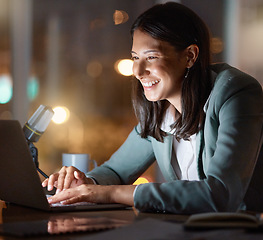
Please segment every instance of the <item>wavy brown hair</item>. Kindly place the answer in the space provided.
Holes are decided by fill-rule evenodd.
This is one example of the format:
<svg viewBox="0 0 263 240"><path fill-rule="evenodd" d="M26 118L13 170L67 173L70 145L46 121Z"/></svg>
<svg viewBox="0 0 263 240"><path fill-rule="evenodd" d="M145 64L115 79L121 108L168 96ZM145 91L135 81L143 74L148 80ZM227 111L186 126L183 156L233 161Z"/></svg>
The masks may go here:
<svg viewBox="0 0 263 240"><path fill-rule="evenodd" d="M189 139L190 136L198 132L202 126L204 117L203 107L212 89L212 84L209 67L210 65L210 35L207 27L200 17L191 10L183 5L173 2L156 5L146 11L137 18L132 26L131 31L132 37L136 28L145 32L154 38L160 40L170 43L178 52L182 51L192 44L196 44L199 48L199 55L194 65L190 70L188 76L184 78L182 86L182 94L181 100L182 110L181 114L177 113L179 116L176 121L172 126L175 130L175 135L177 139ZM153 102L147 100L144 94L143 88L140 82L136 78L133 82L132 102L134 110L141 127L141 137L145 138L150 135L159 141L163 141L163 137L167 134L160 129L162 122L166 110L169 105L168 100L161 100Z"/></svg>

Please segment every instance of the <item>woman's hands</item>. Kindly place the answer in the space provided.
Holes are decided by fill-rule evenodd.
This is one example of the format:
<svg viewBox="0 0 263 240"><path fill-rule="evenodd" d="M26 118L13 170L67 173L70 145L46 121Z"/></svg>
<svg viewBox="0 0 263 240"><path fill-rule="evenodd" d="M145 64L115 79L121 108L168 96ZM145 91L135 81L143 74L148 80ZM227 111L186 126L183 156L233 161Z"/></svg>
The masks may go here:
<svg viewBox="0 0 263 240"><path fill-rule="evenodd" d="M48 199L49 203L55 203L60 202L64 204L70 204L80 202L107 203L120 203L132 206L134 205L133 198L133 194L135 187L134 185L95 185L93 180L86 177L84 173L80 171L76 168L71 166L72 167L62 167L60 171L57 173L52 174L49 178L44 180L42 184L43 187L47 187L48 191L52 190L54 186L57 188L56 194Z"/></svg>
<svg viewBox="0 0 263 240"><path fill-rule="evenodd" d="M99 185L83 184L73 188L66 189L56 194L48 199L49 203L55 203L60 202L63 204L70 204L80 202L106 203L120 203L132 206L134 205L133 198L133 192L136 186L132 185Z"/></svg>
<svg viewBox="0 0 263 240"><path fill-rule="evenodd" d="M42 182L42 186L47 188L48 192L49 191L53 190L54 185L57 189L56 193L58 193L62 191L63 190L74 187L79 186L82 184L94 184L93 180L86 178L85 174L77 169L77 168L71 166L69 167L64 167L66 166L62 167L60 171L57 173L52 174L48 179L46 179Z"/></svg>

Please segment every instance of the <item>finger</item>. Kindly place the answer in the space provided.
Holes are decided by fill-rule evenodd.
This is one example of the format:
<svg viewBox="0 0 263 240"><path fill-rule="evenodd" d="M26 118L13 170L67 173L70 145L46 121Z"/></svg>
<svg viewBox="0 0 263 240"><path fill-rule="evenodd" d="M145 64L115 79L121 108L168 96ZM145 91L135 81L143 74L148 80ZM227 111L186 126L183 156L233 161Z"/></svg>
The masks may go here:
<svg viewBox="0 0 263 240"><path fill-rule="evenodd" d="M85 202L83 201L78 197L72 197L72 198L61 201L62 204L65 205L77 203L81 202Z"/></svg>
<svg viewBox="0 0 263 240"><path fill-rule="evenodd" d="M81 173L78 171L74 171L74 177L78 180L82 179L81 178Z"/></svg>
<svg viewBox="0 0 263 240"><path fill-rule="evenodd" d="M67 200L75 196L76 195L77 195L76 191L73 190L75 189L68 189L63 191L62 191L58 193L55 194L57 195L54 195L48 198L48 202L51 203L65 202Z"/></svg>
<svg viewBox="0 0 263 240"><path fill-rule="evenodd" d="M86 177L84 173L80 171L74 171L74 177L78 180L83 180L84 183Z"/></svg>
<svg viewBox="0 0 263 240"><path fill-rule="evenodd" d="M48 198L47 199L50 204L54 203L58 203L58 202L62 201L63 197L62 197L58 195L62 192L58 192L60 193L57 193L54 195Z"/></svg>
<svg viewBox="0 0 263 240"><path fill-rule="evenodd" d="M78 203L83 202L87 202L85 198L85 197L82 196L78 194L74 193L74 194L69 195L68 194L68 198L65 199L60 201L63 205ZM70 198L69 196L71 196Z"/></svg>
<svg viewBox="0 0 263 240"><path fill-rule="evenodd" d="M65 177L66 175L66 170L64 166L59 172L58 174L57 183L57 190L56 194L57 193L63 190L64 186Z"/></svg>
<svg viewBox="0 0 263 240"><path fill-rule="evenodd" d="M90 178L87 178L85 174L86 173L84 173L80 171L75 171L74 173L74 177L79 181L79 185L84 183L85 184L92 184L92 185L96 184L94 180Z"/></svg>
<svg viewBox="0 0 263 240"><path fill-rule="evenodd" d="M42 182L42 187L46 187L48 184L48 178L46 179Z"/></svg>
<svg viewBox="0 0 263 240"><path fill-rule="evenodd" d="M58 173L54 173L56 174L52 174L47 180L46 178L47 183L46 181L47 190L49 191L53 190L53 188L58 176Z"/></svg>
<svg viewBox="0 0 263 240"><path fill-rule="evenodd" d="M76 180L74 174L74 173L76 170L76 168L70 167L68 169L67 167L67 172L64 180L64 184L63 189L67 189L70 188L74 180Z"/></svg>

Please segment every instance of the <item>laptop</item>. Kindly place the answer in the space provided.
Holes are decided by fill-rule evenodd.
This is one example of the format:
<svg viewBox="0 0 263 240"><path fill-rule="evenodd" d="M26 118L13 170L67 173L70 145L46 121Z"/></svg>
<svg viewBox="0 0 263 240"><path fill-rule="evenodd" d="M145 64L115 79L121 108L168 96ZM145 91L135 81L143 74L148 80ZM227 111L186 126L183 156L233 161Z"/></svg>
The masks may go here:
<svg viewBox="0 0 263 240"><path fill-rule="evenodd" d="M50 205L47 200L45 189L42 187L40 178L38 174L22 129L20 123L15 120L0 120L0 199L7 202L46 211L67 211L90 210L101 210L127 208L127 206L122 204L105 204L83 203L67 205L58 204Z"/></svg>

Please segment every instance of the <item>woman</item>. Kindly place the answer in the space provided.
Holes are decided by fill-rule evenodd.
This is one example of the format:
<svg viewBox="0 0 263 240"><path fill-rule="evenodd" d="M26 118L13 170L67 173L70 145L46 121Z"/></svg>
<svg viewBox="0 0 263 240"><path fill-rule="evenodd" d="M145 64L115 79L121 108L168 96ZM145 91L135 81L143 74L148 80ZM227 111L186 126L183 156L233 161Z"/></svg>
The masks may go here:
<svg viewBox="0 0 263 240"><path fill-rule="evenodd" d="M105 203L122 203L134 206L141 211L181 213L186 214L215 211L236 211L241 209L260 210L263 200L263 188L259 187L262 180L261 174L263 158L260 152L262 144L263 98L261 86L255 79L225 64L210 65L209 34L205 25L199 17L185 6L175 3L168 3L154 6L138 17L131 29L133 40L132 50L133 70L136 79L134 84L133 105L139 122L120 149L104 164L85 175L72 167L62 169L43 182L43 187L47 186L50 190L57 185L57 194L49 199L50 203L61 201L66 204L82 201ZM165 183L149 183L136 186L130 185L153 163L156 159L166 181Z"/></svg>

